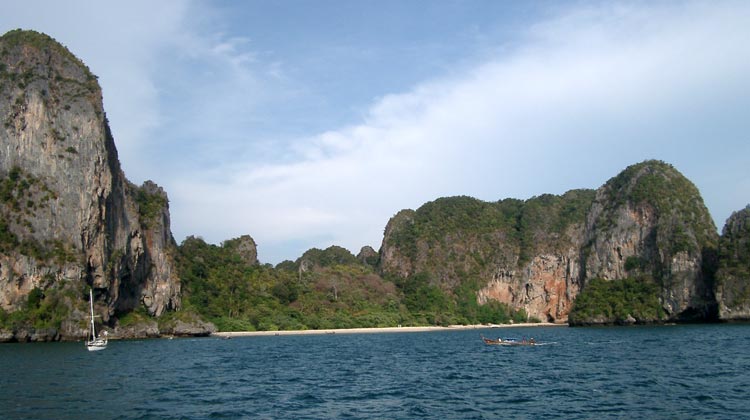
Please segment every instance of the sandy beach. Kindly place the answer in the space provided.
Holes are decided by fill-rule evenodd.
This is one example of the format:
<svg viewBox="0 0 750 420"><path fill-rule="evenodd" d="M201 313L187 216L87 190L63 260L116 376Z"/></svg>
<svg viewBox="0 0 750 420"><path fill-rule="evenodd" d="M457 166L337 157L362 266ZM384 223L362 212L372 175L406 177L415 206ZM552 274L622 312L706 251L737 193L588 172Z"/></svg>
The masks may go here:
<svg viewBox="0 0 750 420"><path fill-rule="evenodd" d="M409 327L362 328L340 329L302 330L270 331L250 331L228 332L219 332L212 334L212 336L225 338L255 336L308 335L333 334L352 334L375 333L395 333L426 332L460 330L482 329L503 328L536 327L568 326L567 324L547 323L518 323L514 324L469 325L458 325L445 327L435 326Z"/></svg>

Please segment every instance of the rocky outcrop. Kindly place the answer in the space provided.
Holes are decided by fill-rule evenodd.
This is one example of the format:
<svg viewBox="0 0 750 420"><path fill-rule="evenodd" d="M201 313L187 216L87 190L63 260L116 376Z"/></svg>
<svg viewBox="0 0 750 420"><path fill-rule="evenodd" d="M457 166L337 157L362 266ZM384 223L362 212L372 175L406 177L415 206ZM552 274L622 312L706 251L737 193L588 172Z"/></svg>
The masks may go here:
<svg viewBox="0 0 750 420"><path fill-rule="evenodd" d="M715 311L711 266L717 239L716 229L696 187L670 165L659 161L647 161L628 168L597 190L573 190L561 196L545 195L524 201L508 199L491 204L466 197L445 198L428 203L416 210L402 210L389 221L381 248L379 268L384 275L402 278L425 272L433 284L452 294L461 284L477 284L476 298L480 304L497 301L525 311L531 317L554 322L565 322L576 298L590 280L597 278L614 281L631 277L647 277L658 284L659 298L667 320L711 319ZM659 319L640 320L636 322L651 322Z"/></svg>
<svg viewBox="0 0 750 420"><path fill-rule="evenodd" d="M118 322L110 333L110 338L121 339L139 339L163 337L207 336L217 331L214 324L205 321L193 313L180 312L177 316L171 315L157 319L140 314L130 315L130 319L124 323Z"/></svg>
<svg viewBox="0 0 750 420"><path fill-rule="evenodd" d="M142 305L154 316L180 307L180 284L175 272L173 258L175 245L170 232L167 195L151 181L140 187L130 184L121 170L114 142L103 110L101 90L95 77L84 64L53 39L35 32L15 30L0 37L0 179L2 183L0 237L0 308L7 312L25 310L29 294L40 289L46 306L54 296L56 308L67 313L63 320L86 316L88 287L94 287L97 311L104 323L109 323L113 317ZM79 338L86 319L60 323L61 338Z"/></svg>
<svg viewBox="0 0 750 420"><path fill-rule="evenodd" d="M750 320L750 205L744 209L733 213L727 221L723 229L719 244L719 266L716 276L716 297L718 304L718 315L720 320Z"/></svg>
<svg viewBox="0 0 750 420"><path fill-rule="evenodd" d="M379 252L380 256L379 270L383 273L404 278L416 272L413 265L417 257L416 250L419 245L417 238L413 236L415 211L410 209L405 209L400 211L389 220L385 228L383 241Z"/></svg>
<svg viewBox="0 0 750 420"><path fill-rule="evenodd" d="M373 267L377 265L378 260L379 256L377 252L370 246L363 246L360 250L356 257L360 262L366 265Z"/></svg>
<svg viewBox="0 0 750 420"><path fill-rule="evenodd" d="M13 331L12 330L8 330L0 329L0 343L6 343L11 342L15 340L15 335Z"/></svg>
<svg viewBox="0 0 750 420"><path fill-rule="evenodd" d="M595 278L613 280L642 275L650 276L659 286L661 302L666 315L670 320L705 319L714 316L715 308L711 273L704 273L704 257L715 252L718 236L712 220L696 187L672 166L659 161L648 161L629 167L598 190L595 200L587 217L581 260L583 268L582 289L588 280Z"/></svg>
<svg viewBox="0 0 750 420"><path fill-rule="evenodd" d="M192 314L183 314L183 316L164 322L160 329L162 335L181 337L190 336L208 336L217 331L216 327L212 323L204 321L198 317Z"/></svg>
<svg viewBox="0 0 750 420"><path fill-rule="evenodd" d="M116 325L111 335L112 337L116 337L118 339L135 339L156 338L161 336L158 324L154 319L143 319L141 322L133 323L126 326Z"/></svg>
<svg viewBox="0 0 750 420"><path fill-rule="evenodd" d="M256 243L252 237L248 235L243 235L241 237L225 241L222 246L226 248L234 250L242 259L247 265L258 265L257 251L257 247Z"/></svg>

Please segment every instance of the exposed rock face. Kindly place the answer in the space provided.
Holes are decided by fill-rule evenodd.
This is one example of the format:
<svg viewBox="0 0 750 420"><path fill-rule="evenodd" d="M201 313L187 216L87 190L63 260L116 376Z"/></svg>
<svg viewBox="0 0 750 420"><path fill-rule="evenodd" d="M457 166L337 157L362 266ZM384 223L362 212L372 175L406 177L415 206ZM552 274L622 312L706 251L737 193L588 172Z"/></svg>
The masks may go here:
<svg viewBox="0 0 750 420"><path fill-rule="evenodd" d="M158 317L166 311L180 309L180 284L174 261L176 246L170 230L170 219L167 193L163 189L151 181L146 181L139 189L129 183L131 198L135 201L138 211L137 225L132 227L129 236L131 255L125 266L113 266L112 277L121 279L117 309L121 311L130 311L142 303L151 315Z"/></svg>
<svg viewBox="0 0 750 420"><path fill-rule="evenodd" d="M581 259L584 267L583 288L587 280L595 278L614 280L636 275L649 275L660 285L662 306L670 319L709 318L715 309L711 273L704 273L704 255L714 253L718 237L715 226L696 187L670 165L654 160L629 167L598 190L596 198L587 217L584 246Z"/></svg>
<svg viewBox="0 0 750 420"><path fill-rule="evenodd" d="M252 237L248 235L244 235L238 238L230 240L224 242L222 246L232 249L241 257L246 264L251 265L258 265L257 251L257 247L256 243Z"/></svg>
<svg viewBox="0 0 750 420"><path fill-rule="evenodd" d="M506 303L516 308L524 308L529 316L551 322L564 322L567 318L572 303L579 290L578 279L578 259L560 255L550 254L535 256L523 272L512 270L501 270L481 289L477 293L478 302L484 304L491 300Z"/></svg>
<svg viewBox="0 0 750 420"><path fill-rule="evenodd" d="M211 323L203 321L199 319L195 319L188 322L180 320L176 321L161 331L164 334L181 337L184 336L208 336L217 331L216 327Z"/></svg>
<svg viewBox="0 0 750 420"><path fill-rule="evenodd" d="M733 213L724 226L719 244L719 268L717 274L716 298L719 304L718 311L719 318L723 320L750 320L750 205L744 209Z"/></svg>
<svg viewBox="0 0 750 420"><path fill-rule="evenodd" d="M370 246L363 246L360 250L356 257L361 263L371 266L376 266L379 256L377 252Z"/></svg>
<svg viewBox="0 0 750 420"><path fill-rule="evenodd" d="M574 190L562 196L543 195L526 201L510 200L488 203L466 197L440 199L426 204L416 211L403 209L388 222L380 254L380 269L383 274L403 278L426 272L433 283L449 293L465 282L478 283L477 299L480 304L495 300L525 311L531 317L557 322L566 322L574 300L591 278L615 280L633 276L651 276L660 286L660 300L669 319L710 318L715 305L711 275L704 269L716 246L717 234L711 218L696 187L669 165L659 161L647 161L628 168L596 191Z"/></svg>
<svg viewBox="0 0 750 420"><path fill-rule="evenodd" d="M413 230L415 211L410 209L405 209L400 211L389 220L385 228L383 241L379 252L380 256L380 267L381 272L404 278L416 273L413 266L415 257L413 252L407 255L408 251L419 246L415 238L408 237L401 241L401 237L409 233Z"/></svg>
<svg viewBox="0 0 750 420"><path fill-rule="evenodd" d="M13 331L5 330L0 330L0 343L4 343L11 342L15 339L15 335Z"/></svg>
<svg viewBox="0 0 750 420"><path fill-rule="evenodd" d="M120 167L114 142L103 111L101 91L94 75L64 47L45 35L29 31L11 31L0 38L0 158L0 180L4 185L0 209L3 221L0 231L0 307L6 311L22 309L31 290L40 289L47 296L64 294L63 304L67 306L71 316L86 316L87 287L94 287L97 310L106 324L114 314L129 311L142 303L155 316L180 307L180 286L174 270L173 253L175 245L170 232L167 198L163 190L149 181L139 188L127 181ZM59 333L64 338L76 338L80 332L73 322Z"/></svg>
<svg viewBox="0 0 750 420"><path fill-rule="evenodd" d="M136 339L155 338L160 336L158 324L154 319L142 322L124 327L120 326L116 326L112 335L120 339Z"/></svg>
<svg viewBox="0 0 750 420"><path fill-rule="evenodd" d="M478 283L477 300L481 305L493 300L505 303L516 309L524 309L529 316L547 321L565 322L572 300L578 291L579 271L579 254L586 211L593 201L593 190L573 190L562 196L543 195L524 202L517 200L505 200L495 203L487 203L467 197L441 199L426 204L416 211L404 210L393 217L387 226L381 252L380 269L386 275L406 277L420 273L429 273L432 283L451 293L465 281Z"/></svg>

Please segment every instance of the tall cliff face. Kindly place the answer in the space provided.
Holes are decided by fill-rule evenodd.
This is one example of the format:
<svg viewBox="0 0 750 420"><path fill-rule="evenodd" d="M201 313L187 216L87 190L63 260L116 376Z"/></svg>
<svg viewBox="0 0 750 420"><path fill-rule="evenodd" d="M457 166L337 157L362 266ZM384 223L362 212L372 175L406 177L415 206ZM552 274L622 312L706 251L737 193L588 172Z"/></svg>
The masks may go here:
<svg viewBox="0 0 750 420"><path fill-rule="evenodd" d="M750 320L750 205L744 209L733 213L724 226L719 244L719 267L716 276L716 296L719 306L718 311L720 320Z"/></svg>
<svg viewBox="0 0 750 420"><path fill-rule="evenodd" d="M582 250L583 284L594 278L613 280L642 275L650 276L660 287L660 300L667 317L673 319L708 318L715 312L712 273L705 272L704 267L714 257L718 238L715 226L696 187L672 166L658 161L648 161L628 167L600 188L587 218L585 234L585 245Z"/></svg>
<svg viewBox="0 0 750 420"><path fill-rule="evenodd" d="M172 257L175 245L170 232L166 193L149 181L140 188L128 183L120 167L116 149L103 111L101 91L94 74L62 45L45 35L30 31L15 30L0 37L0 179L2 183L0 238L0 307L7 312L23 309L31 290L37 289L48 295L62 295L70 312L68 319L85 318L85 288L94 287L98 311L106 323L112 315L131 310L142 303L154 315L179 307L179 282L174 272ZM80 336L80 324L67 322L61 329L64 336Z"/></svg>
<svg viewBox="0 0 750 420"><path fill-rule="evenodd" d="M716 230L696 187L669 165L656 161L647 161L628 168L596 191L576 189L561 196L545 195L525 201L508 199L495 203L488 203L466 197L445 198L426 204L415 211L403 209L388 223L380 253L380 270L384 275L403 278L426 272L433 283L449 293L463 283L478 284L476 296L479 303L498 301L517 309L524 309L529 316L549 321L565 322L576 297L591 279L598 278L613 280L634 276L650 275L660 286L660 299L668 316L673 319L708 316L714 302L711 276L703 270L716 245Z"/></svg>
<svg viewBox="0 0 750 420"><path fill-rule="evenodd" d="M477 293L478 302L484 304L491 300L506 303L515 308L523 308L529 316L551 322L561 322L565 321L573 301L579 290L580 265L578 256L581 245L585 214L592 203L594 192L590 190L572 190L561 196L545 195L525 201L520 208L516 226L516 234L519 240L518 254L511 264L505 262L494 267L491 277Z"/></svg>

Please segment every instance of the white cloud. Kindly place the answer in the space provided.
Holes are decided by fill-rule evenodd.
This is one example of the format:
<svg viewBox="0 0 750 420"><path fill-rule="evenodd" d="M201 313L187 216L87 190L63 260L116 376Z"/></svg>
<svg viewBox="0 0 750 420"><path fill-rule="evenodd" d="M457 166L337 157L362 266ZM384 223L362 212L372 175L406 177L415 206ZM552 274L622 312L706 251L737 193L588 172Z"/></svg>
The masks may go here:
<svg viewBox="0 0 750 420"><path fill-rule="evenodd" d="M340 244L355 252L363 245L378 246L387 219L402 207L414 207L442 195L469 194L492 200L510 196L521 197L582 187L595 188L627 165L648 158L661 158L680 166L721 164L708 139L686 133L685 126L693 124L722 124L733 115L705 118L700 114L740 89L746 92L749 82L743 77L750 69L750 53L744 44L750 37L750 29L746 29L750 8L733 2L709 6L698 3L678 7L606 7L578 10L531 28L527 43L508 56L495 57L458 78L429 81L404 94L388 95L374 103L362 123L300 140L289 150L299 158L290 162L233 167L223 190L192 177L185 182L213 192L210 203L232 203L221 215L222 222L191 220L189 226L196 231L212 232L225 238L249 232L260 243L261 256L274 261L299 256L304 249L286 249L284 244L310 238L303 246ZM206 205L192 200L190 213ZM689 143L691 150L680 149Z"/></svg>

